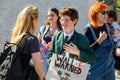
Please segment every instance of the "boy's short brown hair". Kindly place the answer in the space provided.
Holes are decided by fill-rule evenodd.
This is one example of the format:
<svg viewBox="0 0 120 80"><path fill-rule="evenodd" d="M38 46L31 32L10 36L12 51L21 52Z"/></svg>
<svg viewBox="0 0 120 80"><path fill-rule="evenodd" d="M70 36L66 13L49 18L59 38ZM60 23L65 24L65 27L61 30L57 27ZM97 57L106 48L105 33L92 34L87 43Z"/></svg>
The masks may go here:
<svg viewBox="0 0 120 80"><path fill-rule="evenodd" d="M70 17L72 21L76 19L78 20L78 10L77 12L76 8L72 7L64 7L60 10L59 15L61 17L65 15L69 16Z"/></svg>

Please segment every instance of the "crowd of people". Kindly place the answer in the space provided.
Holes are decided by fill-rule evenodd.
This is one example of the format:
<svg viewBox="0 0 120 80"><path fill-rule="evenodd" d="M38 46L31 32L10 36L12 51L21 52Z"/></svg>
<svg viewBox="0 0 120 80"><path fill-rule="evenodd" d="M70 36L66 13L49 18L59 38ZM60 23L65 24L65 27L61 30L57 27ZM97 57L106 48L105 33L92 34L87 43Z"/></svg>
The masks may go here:
<svg viewBox="0 0 120 80"><path fill-rule="evenodd" d="M86 80L115 80L115 72L114 68L120 70L120 58L119 60L120 52L120 25L117 24L117 15L115 11L113 10L109 10L109 9L108 5L107 5L102 2L95 2L90 8L88 13L88 17L90 21L91 22L87 24L84 29L84 34L81 33L76 31L75 28L79 18L78 10L74 7L69 7L71 6L64 7L60 10L57 10L59 9L53 7L49 8L46 14L46 20L44 25L40 27L40 29L37 38L34 34L34 32L37 28L39 22L38 17L39 19L39 10L36 6L30 5L24 8L19 14L16 21L15 27L14 27L11 39L12 44L13 43L20 44L20 49L22 57L22 63L23 71L21 72L27 72L23 80L46 80L46 76L49 66L51 59L53 53L61 55L80 61L90 64L90 69L87 76ZM18 80L13 77L12 76L11 80ZM119 68L119 69L115 67L116 64ZM31 61L32 58L32 63Z"/></svg>

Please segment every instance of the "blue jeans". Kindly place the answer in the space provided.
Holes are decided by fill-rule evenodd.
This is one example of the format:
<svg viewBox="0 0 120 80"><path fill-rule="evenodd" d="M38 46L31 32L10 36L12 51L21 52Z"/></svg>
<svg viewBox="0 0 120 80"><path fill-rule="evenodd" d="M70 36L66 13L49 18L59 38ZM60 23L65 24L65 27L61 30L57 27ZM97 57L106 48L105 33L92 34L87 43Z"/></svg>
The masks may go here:
<svg viewBox="0 0 120 80"><path fill-rule="evenodd" d="M110 71L110 72L102 76L93 77L88 80L115 80L115 76L114 71Z"/></svg>
<svg viewBox="0 0 120 80"><path fill-rule="evenodd" d="M112 54L113 45L113 41L109 39L104 41L103 41L98 49L95 51L96 55L96 60L97 61L88 63L91 65L88 75L90 79L91 80L115 80L114 65L115 62Z"/></svg>

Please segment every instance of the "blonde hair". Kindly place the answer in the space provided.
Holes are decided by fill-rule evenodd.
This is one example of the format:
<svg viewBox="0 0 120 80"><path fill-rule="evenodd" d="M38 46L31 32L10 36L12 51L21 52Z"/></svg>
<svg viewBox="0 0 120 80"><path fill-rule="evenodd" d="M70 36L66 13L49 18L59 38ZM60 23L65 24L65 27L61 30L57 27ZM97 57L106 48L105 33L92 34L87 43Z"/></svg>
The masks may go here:
<svg viewBox="0 0 120 80"><path fill-rule="evenodd" d="M14 43L19 43L19 42L26 33L34 33L35 27L33 23L34 18L36 21L38 18L39 11L38 8L32 5L28 5L30 6L25 7L19 14L17 18L15 26L12 33L11 42Z"/></svg>

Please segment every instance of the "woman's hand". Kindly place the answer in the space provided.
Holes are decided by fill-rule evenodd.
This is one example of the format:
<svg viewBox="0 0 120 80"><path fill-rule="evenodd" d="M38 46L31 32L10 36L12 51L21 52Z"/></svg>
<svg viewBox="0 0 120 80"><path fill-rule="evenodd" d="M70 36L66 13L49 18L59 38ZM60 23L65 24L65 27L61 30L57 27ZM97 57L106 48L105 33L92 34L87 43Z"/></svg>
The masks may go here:
<svg viewBox="0 0 120 80"><path fill-rule="evenodd" d="M66 44L62 47L65 49L65 52L70 53L75 55L80 56L80 51L77 47L77 46L72 43L70 44Z"/></svg>
<svg viewBox="0 0 120 80"><path fill-rule="evenodd" d="M100 45L106 38L107 40L107 33L104 31L99 33L99 39L98 37L97 41Z"/></svg>

